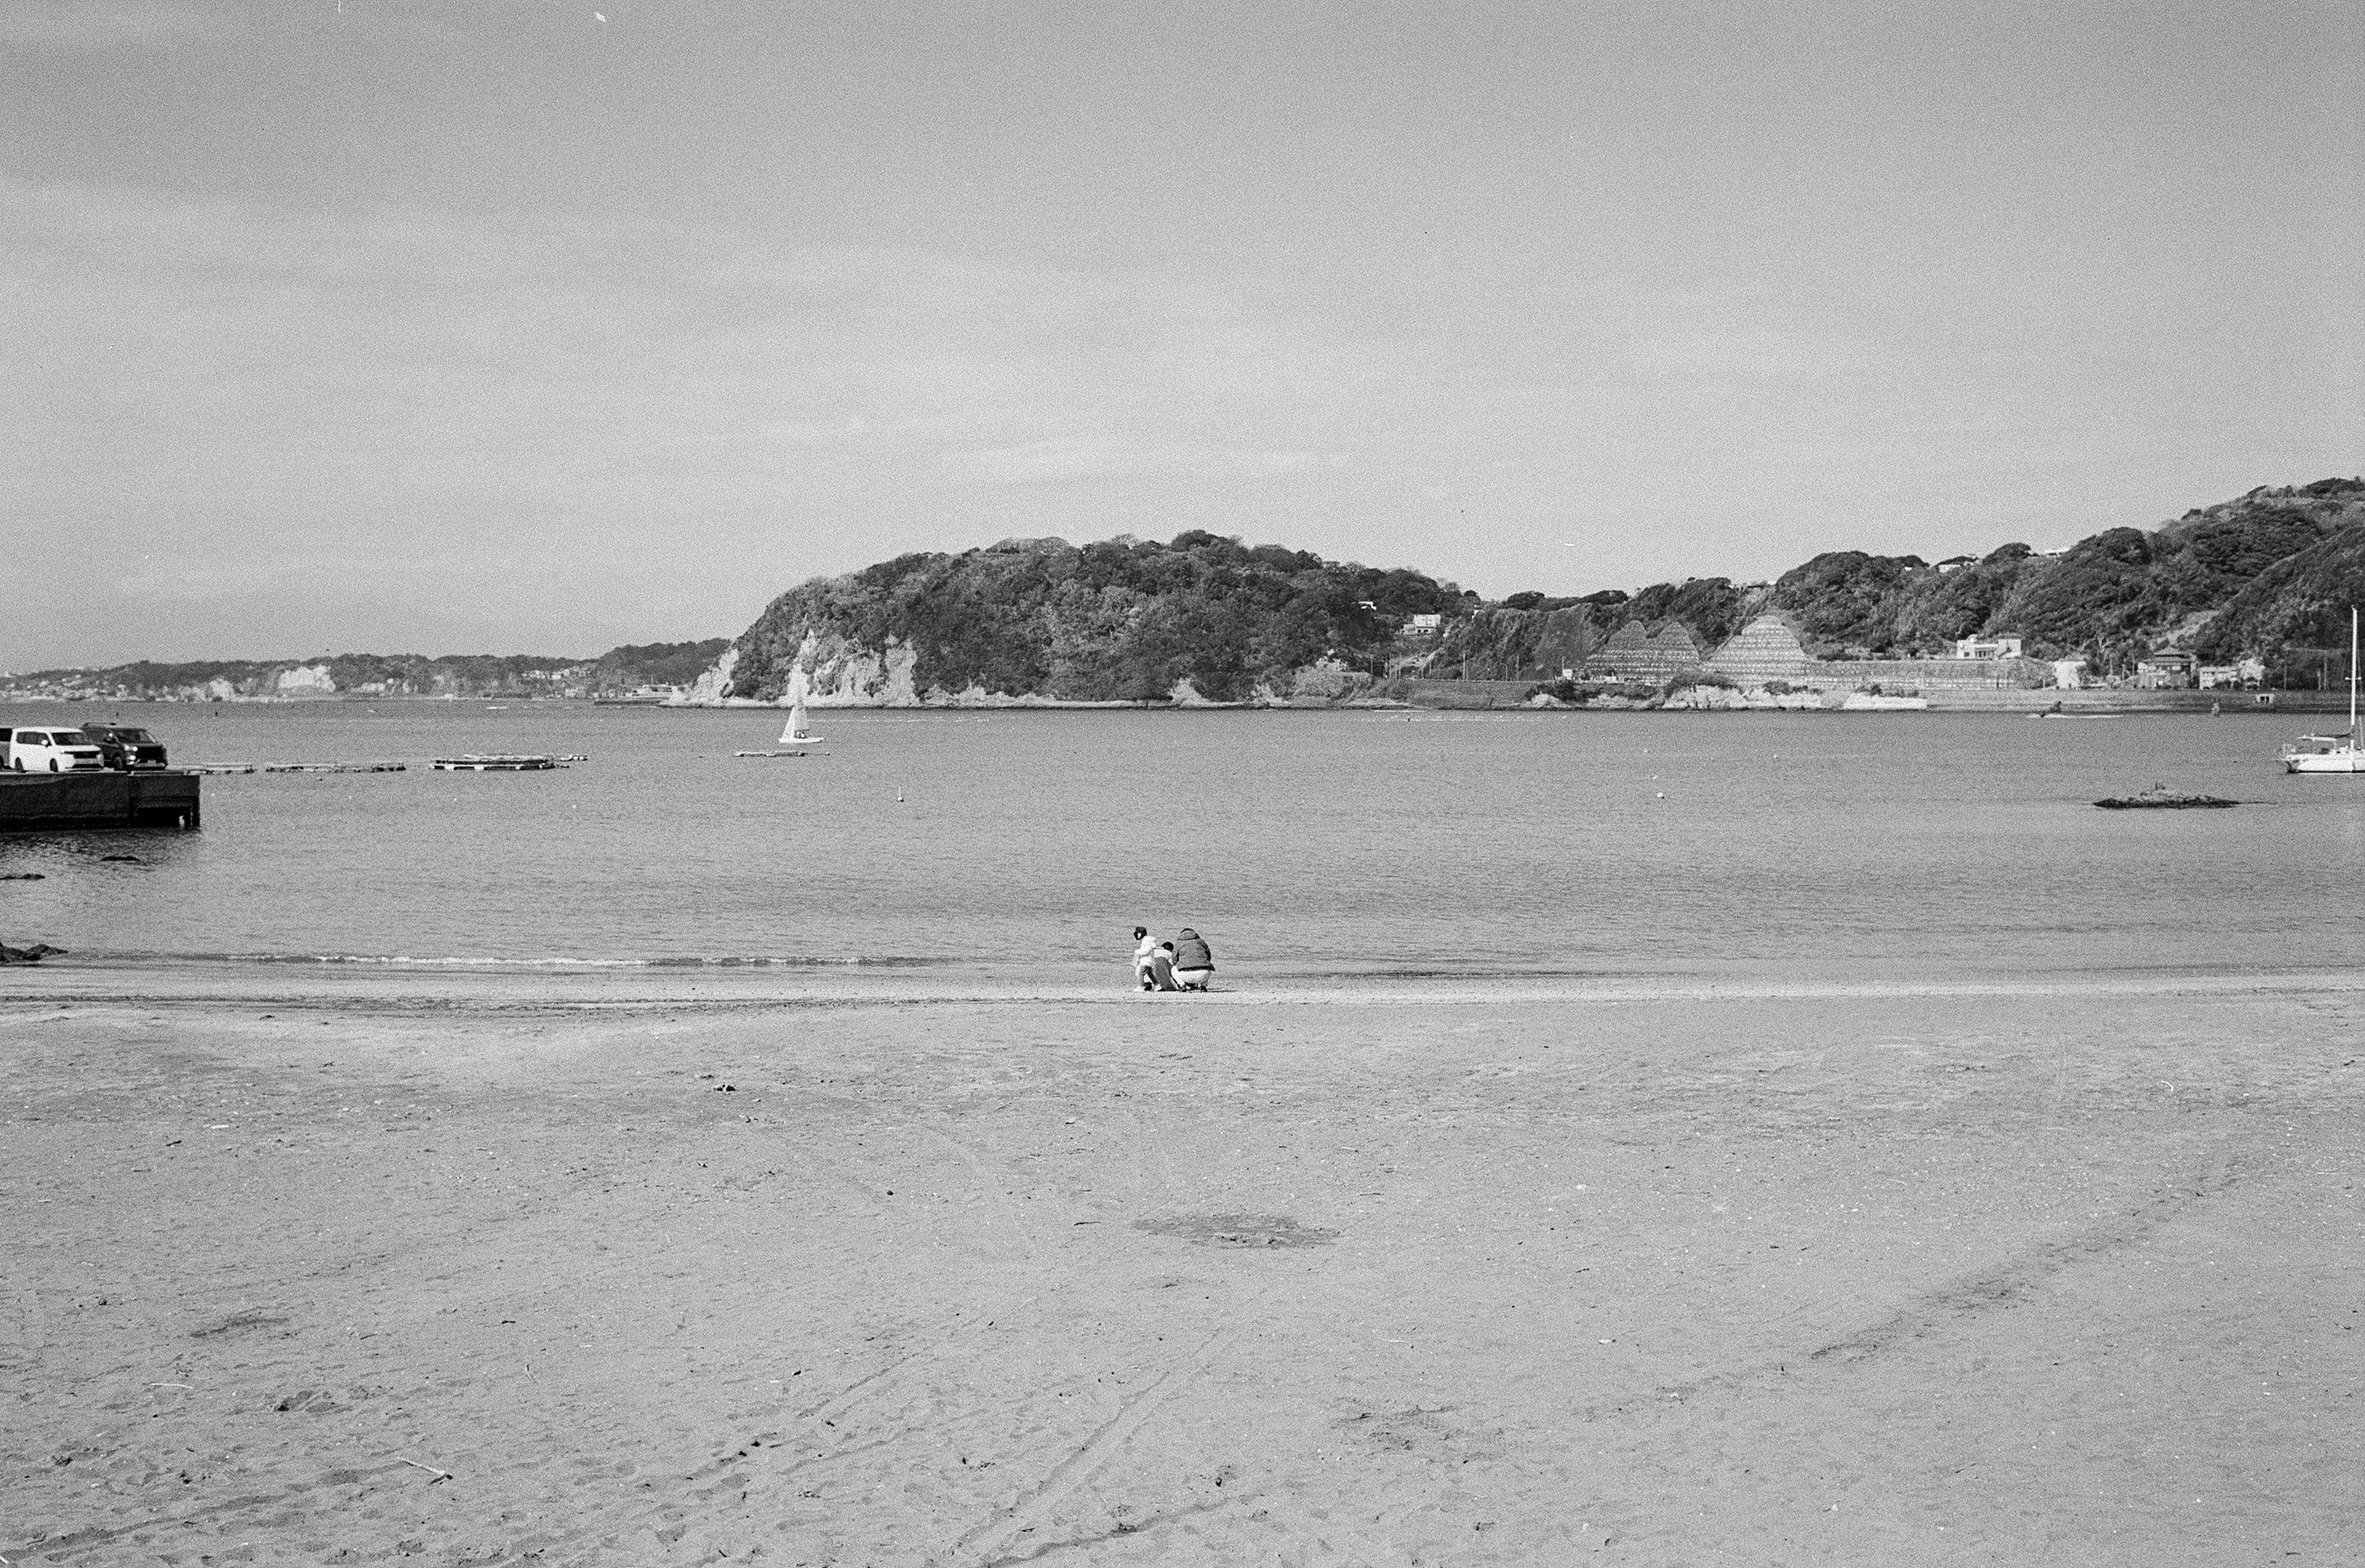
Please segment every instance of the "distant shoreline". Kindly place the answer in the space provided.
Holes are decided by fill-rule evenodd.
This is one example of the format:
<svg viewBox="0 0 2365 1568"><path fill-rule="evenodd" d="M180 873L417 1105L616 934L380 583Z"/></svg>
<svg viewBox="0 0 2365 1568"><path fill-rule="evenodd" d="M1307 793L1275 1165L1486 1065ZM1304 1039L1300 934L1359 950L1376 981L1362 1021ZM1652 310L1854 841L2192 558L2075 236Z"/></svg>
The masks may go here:
<svg viewBox="0 0 2365 1568"><path fill-rule="evenodd" d="M1074 701L1043 699L989 701L960 700L892 704L830 700L806 703L814 711L976 714L1087 711L1189 712L1285 711L1405 715L1463 711L1558 713L1639 712L1698 714L1741 711L1840 712L1836 707L1801 704L1719 709L1655 704L1530 706L1523 696L1536 682L1459 682L1468 692L1417 694L1415 700L1331 702L1312 700L1177 702L1166 700ZM2331 690L2246 691L2031 689L2017 690L1933 690L1922 692L1930 713L2036 714L2058 705L2065 717L2180 713L2266 716L2346 713L2346 692ZM634 708L679 712L735 711L786 711L790 703L745 700L697 702L510 695L455 698L384 695L228 699L217 701L163 698L67 697L0 693L0 707L113 709L135 706L171 710L268 710L394 705L424 708L531 707L538 711L571 708Z"/></svg>
<svg viewBox="0 0 2365 1568"><path fill-rule="evenodd" d="M399 960L304 963L154 958L78 960L72 955L14 972L7 1002L20 1006L271 1005L331 1011L451 1014L686 1014L946 1005L1180 1010L1283 1007L1376 1008L1478 1005L1605 1006L1784 1001L1848 1002L1889 1000L2337 995L2365 992L2365 980L2348 966L2091 968L1986 975L1945 970L1876 979L1771 970L1723 974L1607 966L1595 972L1435 974L1264 972L1261 966L1232 965L1214 993L1180 998L1141 994L1129 984L1121 961L1094 969L1081 966L923 969L845 965L510 964Z"/></svg>

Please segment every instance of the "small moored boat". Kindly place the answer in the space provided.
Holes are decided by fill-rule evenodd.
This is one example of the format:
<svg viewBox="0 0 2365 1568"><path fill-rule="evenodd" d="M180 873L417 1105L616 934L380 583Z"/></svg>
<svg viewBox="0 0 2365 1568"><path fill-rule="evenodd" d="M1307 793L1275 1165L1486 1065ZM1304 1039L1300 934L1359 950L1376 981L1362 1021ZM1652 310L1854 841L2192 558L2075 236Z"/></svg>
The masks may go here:
<svg viewBox="0 0 2365 1568"><path fill-rule="evenodd" d="M2286 745L2280 756L2287 773L2365 774L2365 752L2360 752L2358 742L2359 652L2359 610L2352 606L2352 646L2349 666L2349 724L2347 733L2338 735L2305 734Z"/></svg>

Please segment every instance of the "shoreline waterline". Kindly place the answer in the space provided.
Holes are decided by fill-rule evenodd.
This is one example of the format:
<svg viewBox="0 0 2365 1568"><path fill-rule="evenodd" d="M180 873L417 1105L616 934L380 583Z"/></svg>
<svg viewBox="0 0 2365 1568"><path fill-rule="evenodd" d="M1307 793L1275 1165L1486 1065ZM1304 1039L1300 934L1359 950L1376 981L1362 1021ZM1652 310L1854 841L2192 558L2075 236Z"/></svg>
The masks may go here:
<svg viewBox="0 0 2365 1568"><path fill-rule="evenodd" d="M1810 1001L2219 998L2365 993L2365 973L2346 966L2207 969L2187 966L1974 977L1900 977L1876 980L1621 972L1572 972L1561 975L1289 974L1235 980L1218 970L1217 989L1207 993L1143 994L1115 973L1106 980L846 968L834 974L802 967L769 972L751 966L725 966L687 973L678 966L633 964L534 968L492 964L151 962L51 961L10 969L0 984L0 1012L27 1007L264 1002L363 1010L380 1005L406 1011L427 1002L454 1011L694 1011L920 1005L1005 1008L1037 1004L1183 1011L1319 1007L1535 1006Z"/></svg>

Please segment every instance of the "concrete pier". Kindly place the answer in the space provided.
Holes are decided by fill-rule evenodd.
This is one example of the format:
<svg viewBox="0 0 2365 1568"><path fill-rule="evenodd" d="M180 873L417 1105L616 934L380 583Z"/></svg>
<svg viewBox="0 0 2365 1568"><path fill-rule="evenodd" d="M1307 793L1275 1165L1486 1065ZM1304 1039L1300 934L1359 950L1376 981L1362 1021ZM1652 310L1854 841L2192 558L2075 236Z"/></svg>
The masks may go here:
<svg viewBox="0 0 2365 1568"><path fill-rule="evenodd" d="M193 830L201 826L200 779L195 772L171 769L141 772L0 773L0 833L159 827Z"/></svg>

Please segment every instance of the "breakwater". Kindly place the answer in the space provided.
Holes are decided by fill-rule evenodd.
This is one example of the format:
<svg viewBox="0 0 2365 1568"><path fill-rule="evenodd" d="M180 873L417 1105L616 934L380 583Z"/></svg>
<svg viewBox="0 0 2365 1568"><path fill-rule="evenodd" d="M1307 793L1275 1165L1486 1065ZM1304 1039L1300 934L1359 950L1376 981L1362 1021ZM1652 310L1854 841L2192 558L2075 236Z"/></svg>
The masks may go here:
<svg viewBox="0 0 2365 1568"><path fill-rule="evenodd" d="M140 827L197 828L201 824L200 779L193 771L174 769L151 772L92 772L49 774L0 774L0 832L99 830Z"/></svg>
<svg viewBox="0 0 2365 1568"><path fill-rule="evenodd" d="M2287 714L2346 713L2346 693L2324 691L2162 690L2124 688L2050 689L1933 686L1920 689L1932 711L2039 712L2057 706L2066 713L2266 713ZM1417 680L1410 683L1405 700L1413 707L1449 710L1505 710L1527 708L1538 683L1532 680ZM1849 689L1793 692L1779 700L1743 701L1743 707L1837 710ZM1661 706L1654 698L1648 701L1620 700L1576 705L1571 711L1592 708L1613 711ZM1696 711L1700 704L1681 699L1664 704L1666 711Z"/></svg>

